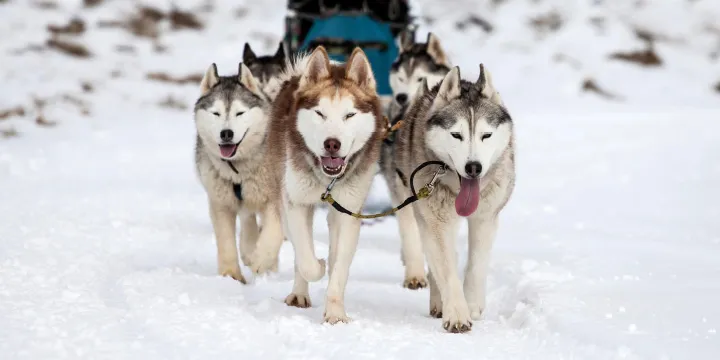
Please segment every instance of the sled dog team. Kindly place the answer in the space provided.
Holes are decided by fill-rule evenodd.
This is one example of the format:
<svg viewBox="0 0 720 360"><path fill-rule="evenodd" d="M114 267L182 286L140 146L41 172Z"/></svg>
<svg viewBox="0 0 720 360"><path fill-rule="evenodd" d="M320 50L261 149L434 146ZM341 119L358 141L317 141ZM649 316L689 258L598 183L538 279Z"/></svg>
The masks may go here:
<svg viewBox="0 0 720 360"><path fill-rule="evenodd" d="M294 284L285 301L288 306L310 307L309 282L319 281L328 272L324 319L327 323L348 322L344 294L362 223L359 218L328 208L329 252L328 261L316 258L313 235L313 213L326 194L351 212L360 213L379 168L389 187L393 206L403 203L425 185L426 194L396 213L401 241L401 258L405 268L404 286L411 289L430 287L429 314L442 320L443 328L450 332L468 332L485 307L486 283L490 252L498 225L498 217L515 187L513 122L483 64L475 82L462 79L459 68L450 64L437 37L430 33L425 43L417 43L407 35L400 36L400 54L392 66L390 80L394 98L386 111L382 106L369 60L361 49L355 49L345 63L332 62L322 46L310 53L288 58L280 45L275 55L257 57L247 43L237 75L219 76L215 64L208 68L201 83L201 92L194 109L197 136L195 157L198 175L207 193L211 220L217 242L219 273L245 283L239 264L236 236L237 218L240 222L239 251L242 262L257 274L277 270L279 249L287 236L295 250ZM468 257L463 282L458 272L455 242L462 219L468 223ZM425 261L430 269L426 278Z"/></svg>

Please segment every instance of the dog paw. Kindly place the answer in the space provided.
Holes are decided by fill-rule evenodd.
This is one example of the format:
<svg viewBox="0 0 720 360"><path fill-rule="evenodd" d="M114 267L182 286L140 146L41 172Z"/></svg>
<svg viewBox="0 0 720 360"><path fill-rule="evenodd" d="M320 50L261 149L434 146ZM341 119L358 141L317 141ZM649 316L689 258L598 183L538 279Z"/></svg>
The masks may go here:
<svg viewBox="0 0 720 360"><path fill-rule="evenodd" d="M479 320L481 317L484 311L484 306L482 306L482 307L478 305L474 306L473 305L469 305L471 319L475 320Z"/></svg>
<svg viewBox="0 0 720 360"><path fill-rule="evenodd" d="M346 314L343 303L339 298L333 297L329 297L326 302L325 310L323 316L325 322L333 325L340 322L345 323L349 323L351 320Z"/></svg>
<svg viewBox="0 0 720 360"><path fill-rule="evenodd" d="M472 323L469 312L466 305L464 306L459 306L449 307L443 310L443 328L450 333L462 333L469 332L472 328Z"/></svg>
<svg viewBox="0 0 720 360"><path fill-rule="evenodd" d="M221 276L228 276L242 283L243 284L247 284L247 282L242 273L238 265L234 267L222 268L218 271Z"/></svg>
<svg viewBox="0 0 720 360"><path fill-rule="evenodd" d="M349 323L353 320L347 316L344 311L338 312L334 312L326 311L323 316L323 322L328 324L333 325L340 323Z"/></svg>
<svg viewBox="0 0 720 360"><path fill-rule="evenodd" d="M324 259L320 259L316 261L310 261L309 263L301 264L298 267L300 274L303 278L305 280L309 282L314 282L319 280L325 275L326 267L326 263Z"/></svg>
<svg viewBox="0 0 720 360"><path fill-rule="evenodd" d="M252 258L250 255L242 254L241 255L241 260L244 266L251 267L252 265Z"/></svg>
<svg viewBox="0 0 720 360"><path fill-rule="evenodd" d="M311 307L311 302L308 294L298 294L292 293L286 297L285 301L286 305L301 308L307 308Z"/></svg>
<svg viewBox="0 0 720 360"><path fill-rule="evenodd" d="M406 289L416 290L421 289L427 287L427 280L423 277L421 278L417 277L413 277L411 278L407 278L404 280L403 287L408 288Z"/></svg>
<svg viewBox="0 0 720 360"><path fill-rule="evenodd" d="M263 274L273 270L277 271L278 257L266 252L256 251L253 254L253 255L249 265L248 265L254 274Z"/></svg>
<svg viewBox="0 0 720 360"><path fill-rule="evenodd" d="M431 307L430 311L429 312L430 316L436 318L442 318L443 314L441 308L435 307Z"/></svg>

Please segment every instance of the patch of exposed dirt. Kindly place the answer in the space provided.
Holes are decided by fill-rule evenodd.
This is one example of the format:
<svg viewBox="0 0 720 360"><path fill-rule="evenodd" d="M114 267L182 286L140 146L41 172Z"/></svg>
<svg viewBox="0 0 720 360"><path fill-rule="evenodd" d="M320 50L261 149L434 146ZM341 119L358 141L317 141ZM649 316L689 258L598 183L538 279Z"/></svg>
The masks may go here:
<svg viewBox="0 0 720 360"><path fill-rule="evenodd" d="M20 136L19 135L19 134L15 128L10 128L6 129L0 129L0 135L1 137L6 139L16 137Z"/></svg>
<svg viewBox="0 0 720 360"><path fill-rule="evenodd" d="M189 12L182 11L178 9L174 9L169 13L169 17L171 24L172 29L178 30L187 28L190 29L200 30L204 28L204 26L198 19L195 15Z"/></svg>
<svg viewBox="0 0 720 360"><path fill-rule="evenodd" d="M718 81L714 87L714 90L718 93L720 94L720 81Z"/></svg>
<svg viewBox="0 0 720 360"><path fill-rule="evenodd" d="M25 109L21 106L17 106L9 109L1 110L0 111L0 121L5 120L11 117L16 116L24 116L26 113Z"/></svg>
<svg viewBox="0 0 720 360"><path fill-rule="evenodd" d="M70 56L80 58L88 58L92 56L90 52L84 45L74 42L67 40L62 40L54 38L47 40L46 45L49 48Z"/></svg>
<svg viewBox="0 0 720 360"><path fill-rule="evenodd" d="M583 82L581 88L582 91L596 94L606 99L611 100L621 100L623 99L619 96L609 92L601 88L594 79L590 78L586 78Z"/></svg>
<svg viewBox="0 0 720 360"><path fill-rule="evenodd" d="M535 30L538 35L542 37L553 32L557 31L562 27L564 23L563 19L559 13L555 11L550 11L550 12L531 18L529 23L531 27Z"/></svg>
<svg viewBox="0 0 720 360"><path fill-rule="evenodd" d="M183 102L174 98L172 95L167 95L169 96L157 104L160 106L166 108L180 110L187 110L187 105Z"/></svg>
<svg viewBox="0 0 720 360"><path fill-rule="evenodd" d="M82 19L76 18L72 18L68 24L60 26L58 25L48 25L46 29L54 35L64 34L69 35L78 35L82 34L86 31L86 27L85 23Z"/></svg>
<svg viewBox="0 0 720 360"><path fill-rule="evenodd" d="M610 59L618 60L623 61L634 63L642 66L649 67L657 67L662 65L662 61L655 51L652 46L644 50L633 51L625 52L616 52L609 55Z"/></svg>
<svg viewBox="0 0 720 360"><path fill-rule="evenodd" d="M84 0L83 3L86 8L89 8L94 7L98 5L104 1L102 0Z"/></svg>
<svg viewBox="0 0 720 360"><path fill-rule="evenodd" d="M484 32L489 33L493 32L494 28L492 24L488 21L476 15L471 15L466 19L456 23L456 28L461 31L466 29L469 26L473 26L478 27L484 31Z"/></svg>
<svg viewBox="0 0 720 360"><path fill-rule="evenodd" d="M175 77L169 74L165 73L153 72L155 73L147 73L146 78L150 80L181 85L188 84L197 84L199 85L202 80L203 76L202 74L193 74L179 77Z"/></svg>
<svg viewBox="0 0 720 360"><path fill-rule="evenodd" d="M90 93L94 92L94 87L91 83L87 81L83 81L82 83L81 81L81 88L84 93Z"/></svg>

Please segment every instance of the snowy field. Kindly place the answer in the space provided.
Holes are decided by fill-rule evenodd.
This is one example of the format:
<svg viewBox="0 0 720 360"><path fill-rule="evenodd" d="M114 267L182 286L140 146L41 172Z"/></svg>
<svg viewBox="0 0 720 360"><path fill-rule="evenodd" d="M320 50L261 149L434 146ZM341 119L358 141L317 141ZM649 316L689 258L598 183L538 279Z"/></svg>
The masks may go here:
<svg viewBox="0 0 720 360"><path fill-rule="evenodd" d="M446 8L427 0L421 2L426 29L436 31L467 78L475 78L480 60L488 66L516 122L518 149L516 191L504 213L492 257L487 310L469 334L446 334L439 320L428 316L428 292L403 289L397 225L394 218L363 228L347 289L346 307L352 323L333 326L321 324L327 278L311 286L312 309L288 308L283 301L292 285L292 248L288 242L282 246L279 273L253 279L249 286L217 276L214 239L203 191L194 173L192 108L198 85L166 83L146 79L148 73L163 72L179 77L200 73L213 61L224 75L236 70L246 39L260 52L274 50L282 32L284 1L216 1L210 10L204 1L175 1L185 10L196 11L205 28L172 30L166 20L159 24L159 39L140 38L123 29L97 27L99 21L119 20L133 11L135 3L110 0L86 10L80 1L59 1L56 9L40 9L39 2L10 0L0 6L0 113L20 105L24 113L0 119L0 359L205 359L217 356L260 359L720 359L720 121L720 95L711 89L720 79L718 64L710 55L719 40L703 30L707 21L718 23L720 10L712 1L663 1L651 11L626 9L616 0L599 9L588 4L567 6L561 1L507 1L498 5L461 1ZM681 40L655 44L664 65L657 69L607 60L607 53L643 46L623 24L630 18ZM86 22L85 33L69 38L86 46L93 55L80 59L51 50L27 49L29 45L43 45L48 38L47 24L65 25L74 14ZM566 25L544 41L525 36L522 19L549 6L568 16ZM475 11L495 25L492 35L470 28L460 33L455 23ZM318 256L328 256L324 209L314 217ZM609 100L580 88L587 76L623 99ZM605 36L592 33L586 17L605 16L609 27ZM378 206L388 202L379 177L371 201ZM580 68L552 60L559 51L578 60ZM464 230L457 242L461 255L465 253ZM170 2L147 2L166 12ZM51 99L38 108L32 98Z"/></svg>

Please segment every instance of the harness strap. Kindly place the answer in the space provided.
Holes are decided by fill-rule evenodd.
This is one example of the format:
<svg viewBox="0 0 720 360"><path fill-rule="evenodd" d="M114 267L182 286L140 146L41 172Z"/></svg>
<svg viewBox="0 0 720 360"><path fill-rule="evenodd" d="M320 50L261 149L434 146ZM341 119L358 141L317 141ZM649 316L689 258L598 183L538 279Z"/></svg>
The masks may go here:
<svg viewBox="0 0 720 360"><path fill-rule="evenodd" d="M233 191L236 197L239 201L243 201L242 190L242 184L240 183L233 183ZM232 170L234 172L239 175L239 172L235 166L230 161L226 160L224 160L229 166Z"/></svg>
<svg viewBox="0 0 720 360"><path fill-rule="evenodd" d="M411 185L411 190L413 194L399 205L381 213L375 214L365 214L355 213L344 207L332 198L330 192L335 183L335 179L333 179L325 192L321 197L322 201L327 203L339 212L353 217L359 219L373 219L388 216L393 214L405 207L417 201L428 197L433 193L437 179L443 175L447 169L447 165L439 161L427 161L418 166L412 173L410 181ZM435 173L431 181L421 188L416 193L413 183L414 177L418 171L429 165L440 165L440 167Z"/></svg>

